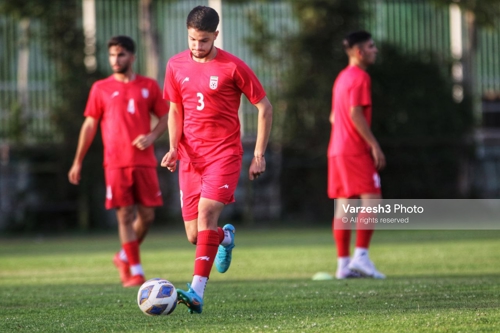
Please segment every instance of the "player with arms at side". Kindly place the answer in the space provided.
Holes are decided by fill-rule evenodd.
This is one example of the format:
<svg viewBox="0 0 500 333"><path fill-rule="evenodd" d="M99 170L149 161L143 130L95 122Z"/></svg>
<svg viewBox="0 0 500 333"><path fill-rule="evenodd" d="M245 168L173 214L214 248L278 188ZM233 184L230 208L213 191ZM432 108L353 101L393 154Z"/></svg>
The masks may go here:
<svg viewBox="0 0 500 333"><path fill-rule="evenodd" d="M172 172L176 170L179 159L179 178L182 213L188 240L196 246L193 280L187 291L177 289L179 302L187 305L191 313L202 313L204 292L214 261L219 272L224 273L230 266L234 242L234 227L228 223L222 228L218 227L218 219L225 205L233 202L242 164L243 151L241 142L238 112L242 92L258 110L258 126L254 157L249 168L249 177L252 181L265 171L266 165L264 156L270 134L272 119L272 107L261 84L253 72L243 61L231 54L214 46L218 33L219 15L211 7L197 6L189 13L187 19L188 44L189 49L172 57L167 64L163 97L170 102L169 125L170 149L160 164Z"/></svg>
<svg viewBox="0 0 500 333"><path fill-rule="evenodd" d="M168 104L163 100L160 88L155 80L134 73L132 66L135 59L135 45L132 39L126 36L115 36L108 41L109 60L113 73L110 77L96 82L92 86L84 114L85 118L80 133L76 154L68 175L70 183L78 185L81 177L82 162L96 134L99 122L104 146L104 162L106 189L105 207L109 209L116 208L120 241L123 247L115 256L113 260L119 271L121 280L124 287L140 286L145 280L144 273L140 260L139 244L143 241L155 215L154 207L163 205L156 168L157 163L152 143L168 129ZM158 124L151 130L151 113L158 117Z"/></svg>
<svg viewBox="0 0 500 333"><path fill-rule="evenodd" d="M369 33L365 31L358 31L349 34L343 42L349 61L348 66L339 73L333 86L332 107L330 120L332 127L331 137L328 149L328 194L330 198L337 200L335 213L332 225L333 236L337 247L338 264L336 274L337 279L359 277L386 278L383 274L376 270L368 255L368 249L374 229L372 225L357 223L356 244L354 255L351 261L350 254L350 244L351 234L350 223L344 223L350 221L350 217L342 207L348 203L349 199L360 198L362 206L366 207L380 204L382 198L378 171L385 167L385 157L370 128L372 115L371 86L371 79L366 69L375 62L378 51ZM358 220L373 218L373 214L367 213L359 213Z"/></svg>

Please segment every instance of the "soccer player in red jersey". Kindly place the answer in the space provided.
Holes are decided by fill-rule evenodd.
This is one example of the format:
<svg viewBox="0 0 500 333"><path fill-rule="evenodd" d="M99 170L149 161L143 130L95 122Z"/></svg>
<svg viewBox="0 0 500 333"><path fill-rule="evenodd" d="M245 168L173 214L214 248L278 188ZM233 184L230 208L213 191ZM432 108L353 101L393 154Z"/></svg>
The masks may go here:
<svg viewBox="0 0 500 333"><path fill-rule="evenodd" d="M383 274L376 270L368 255L368 250L371 238L374 231L373 224L356 223L356 245L353 259L350 258L350 245L351 231L350 226L351 216L344 210L350 199L359 198L363 207L378 205L382 200L379 172L385 165L385 157L370 128L372 115L371 86L371 79L366 69L375 62L378 51L369 33L365 31L359 31L349 34L343 42L349 61L348 66L339 73L333 86L332 107L330 118L332 126L331 136L328 149L328 194L331 199L335 198L337 203L332 226L333 235L337 248L338 264L336 274L337 279L356 277L386 278ZM357 217L357 221L370 221L374 214L369 213L360 213Z"/></svg>
<svg viewBox="0 0 500 333"><path fill-rule="evenodd" d="M196 250L193 279L188 291L177 289L179 302L186 304L191 313L202 313L204 292L214 261L219 272L224 273L229 268L234 244L234 227L229 223L222 228L218 227L218 219L225 205L234 202L234 194L240 174L243 153L238 112L242 92L258 110L258 127L254 155L249 168L249 179L253 180L265 171L266 165L264 156L270 134L272 119L272 107L261 84L253 72L243 61L231 54L214 46L218 33L219 15L211 7L197 6L189 13L187 19L188 43L189 49L172 57L167 64L164 88L164 98L170 101L169 124L170 150L162 159L161 165L172 172L176 170L179 159L179 179L182 213L188 240L196 246Z"/></svg>
<svg viewBox="0 0 500 333"><path fill-rule="evenodd" d="M140 260L139 244L143 241L155 215L154 208L163 204L156 168L157 162L152 144L168 127L168 104L163 100L160 88L155 80L134 73L132 66L135 59L135 45L133 40L126 36L115 36L108 41L109 60L113 73L110 77L96 82L92 86L84 114L85 118L81 129L75 157L68 175L70 183L79 184L83 160L94 138L100 121L104 150L104 162L106 189L105 207L109 209L116 208L120 241L123 247L115 256L113 260L119 271L123 287L139 286L145 282L144 273ZM151 129L151 112L159 119L155 127Z"/></svg>

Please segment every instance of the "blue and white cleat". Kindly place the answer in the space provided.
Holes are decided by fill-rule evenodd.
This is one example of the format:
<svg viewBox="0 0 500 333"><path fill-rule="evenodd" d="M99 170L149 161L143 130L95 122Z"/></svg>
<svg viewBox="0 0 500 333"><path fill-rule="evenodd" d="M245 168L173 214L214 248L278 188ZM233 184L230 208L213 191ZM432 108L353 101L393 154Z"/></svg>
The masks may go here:
<svg viewBox="0 0 500 333"><path fill-rule="evenodd" d="M234 242L235 236L235 230L234 226L230 224L226 224L223 228L224 232L228 232L231 236L231 243L228 245L219 245L218 251L215 259L215 263L217 270L221 273L225 273L229 268L231 263L232 257L232 251L235 246Z"/></svg>
<svg viewBox="0 0 500 333"><path fill-rule="evenodd" d="M188 283L187 285L189 289L186 291L179 289L177 289L177 296L178 304L185 304L188 308L188 310L191 314L196 313L201 314L202 312L203 303L204 303L202 298L198 296L194 290L192 289L190 284Z"/></svg>

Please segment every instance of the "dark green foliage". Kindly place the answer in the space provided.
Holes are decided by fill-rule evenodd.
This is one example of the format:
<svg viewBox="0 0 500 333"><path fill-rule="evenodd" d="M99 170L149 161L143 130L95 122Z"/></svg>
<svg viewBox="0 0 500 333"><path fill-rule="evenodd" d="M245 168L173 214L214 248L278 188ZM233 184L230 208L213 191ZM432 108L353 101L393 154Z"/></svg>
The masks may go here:
<svg viewBox="0 0 500 333"><path fill-rule="evenodd" d="M457 105L452 98L448 64L443 64L431 56L417 55L403 55L390 45L381 45L380 60L369 70L373 77L374 134L380 140L389 165L382 174L383 194L387 197L412 198L446 198L460 196L457 185L462 161L469 157L469 147L465 144L466 136L473 125L469 98ZM326 152L330 134L330 125L328 121L331 105L331 89L336 76L347 64L347 58L342 47L342 40L348 32L364 28L358 24L364 16L360 1L290 1L295 18L299 22L297 31L281 40L283 59L287 59L286 70L283 74L281 94L273 100L277 122L273 131L281 134L276 138L282 143L283 155L282 184L283 210L289 218L301 216L327 217L332 215L331 201L326 196L327 167ZM279 62L269 54L277 40L264 27L265 23L256 18L253 22L255 31L261 36L260 43L253 43L254 50L272 64Z"/></svg>
<svg viewBox="0 0 500 333"><path fill-rule="evenodd" d="M0 4L0 13L5 13L12 17L16 19L27 18L35 18L40 17L46 14L48 7L43 5L54 2L53 0L38 1L36 0L3 0Z"/></svg>
<svg viewBox="0 0 500 333"><path fill-rule="evenodd" d="M58 97L55 108L51 111L58 131L63 135L63 142L71 145L73 150L78 137L74 135L79 129L83 119L82 115L91 84L104 75L99 72L87 73L84 63L84 48L85 48L83 31L79 22L81 15L81 1L77 0L60 1L56 0L46 0L42 3L37 0L4 0L0 5L0 13L20 20L26 18L39 21L41 29L33 33L42 34L44 42L43 49L46 56L55 64L56 72L54 84Z"/></svg>
<svg viewBox="0 0 500 333"><path fill-rule="evenodd" d="M55 84L59 97L53 115L57 127L61 130L66 142L70 144L73 151L78 138L75 134L79 129L83 120L83 112L91 85L98 79L102 78L103 74L99 72L88 73L84 64L84 51L85 45L83 32L77 21L81 16L81 1L72 0L63 2L54 0L51 4L52 9L46 12L42 19L47 37L44 51L57 66L57 75Z"/></svg>
<svg viewBox="0 0 500 333"><path fill-rule="evenodd" d="M26 127L26 122L23 116L22 111L22 107L18 101L14 101L10 103L10 109L11 115L10 120L7 127L5 131L5 137L9 138L15 142L22 142L23 138L23 133Z"/></svg>
<svg viewBox="0 0 500 333"><path fill-rule="evenodd" d="M498 18L500 15L500 1L496 0L462 0L458 1L454 0L430 0L430 1L442 6L448 6L451 4L455 4L459 6L463 11L468 11L474 14L475 18L475 23L480 27L492 28L498 24Z"/></svg>
<svg viewBox="0 0 500 333"><path fill-rule="evenodd" d="M374 108L372 129L379 140L386 155L388 164L386 169L382 174L383 193L386 198L447 198L458 197L458 179L462 161L468 157L469 149L466 139L473 125L471 109L467 98L459 104L452 99L452 84L444 74L451 72L431 60L425 61L415 55L402 54L392 45L379 45L381 55L376 64L369 71L372 77L373 99Z"/></svg>
<svg viewBox="0 0 500 333"><path fill-rule="evenodd" d="M96 183L102 189L103 172L102 167L102 146L98 135L85 160L80 188L70 185L66 177L75 153L80 127L84 119L83 113L90 88L94 81L104 76L99 72L88 73L84 64L84 36L80 23L82 2L78 0L45 0L42 6L38 0L15 1L7 0L0 4L0 13L6 14L18 19L27 18L40 21L40 30L35 32L43 36L43 51L48 59L54 64L55 69L53 87L56 91L57 99L51 113L57 134L61 138L60 142L46 147L38 147L35 152L28 147L19 146L12 151L18 161L31 163L34 171L49 165L51 170L32 172L28 176L32 183L32 195L40 197L35 207L26 203L22 193L12 193L21 206L25 204L29 217L22 221L27 229L34 230L55 219L60 219L69 208L79 205L86 214L90 211L90 216L95 209L91 209L90 201L95 194ZM67 220L66 226L70 228L74 227L75 219L72 215L72 219ZM23 226L14 221L13 229L22 229ZM78 218L83 225L89 222L88 218ZM58 185L46 186L48 178ZM99 224L101 215L89 223ZM13 131L24 125L20 123L19 126L13 126ZM103 200L96 207L102 207ZM76 208L72 208L73 214Z"/></svg>
<svg viewBox="0 0 500 333"><path fill-rule="evenodd" d="M294 15L299 22L299 31L285 43L286 54L290 57L290 67L286 75L283 97L286 105L282 130L283 156L282 185L284 200L284 211L291 216L328 216L332 210L326 195L326 151L330 134L330 124L328 120L331 107L331 89L336 75L348 62L342 47L342 40L347 33L358 28L357 24L362 12L358 1L291 1Z"/></svg>
<svg viewBox="0 0 500 333"><path fill-rule="evenodd" d="M53 9L43 16L44 25L49 42L45 50L48 55L55 63L58 69L58 73L55 85L59 97L52 114L55 123L63 136L61 163L69 170L76 150L79 130L84 119L83 113L90 88L93 83L104 76L100 71L88 73L84 64L84 51L85 46L83 32L77 21L81 16L81 2L76 0L62 2L54 1L52 5ZM82 171L82 180L78 189L71 184L69 190L80 203L80 213L86 214L90 211L90 217L79 217L82 228L88 228L88 224L96 226L102 225L100 209L103 205L104 197L100 200L91 199L96 196L96 188L100 189L99 195L104 196L102 160L102 144L99 132L85 159ZM95 218L91 217L95 211L99 212Z"/></svg>
<svg viewBox="0 0 500 333"><path fill-rule="evenodd" d="M285 74L287 78L284 98L287 102L285 131L283 139L284 146L290 146L300 150L306 150L308 157L311 150L317 153L318 149L325 148L325 139L329 137L329 128L328 117L331 104L331 89L335 76L346 64L346 57L342 48L342 40L347 33L356 28L356 24L361 14L361 10L358 5L358 1L299 1L292 3L294 13L299 22L299 32L284 44L291 61L291 67L289 72Z"/></svg>

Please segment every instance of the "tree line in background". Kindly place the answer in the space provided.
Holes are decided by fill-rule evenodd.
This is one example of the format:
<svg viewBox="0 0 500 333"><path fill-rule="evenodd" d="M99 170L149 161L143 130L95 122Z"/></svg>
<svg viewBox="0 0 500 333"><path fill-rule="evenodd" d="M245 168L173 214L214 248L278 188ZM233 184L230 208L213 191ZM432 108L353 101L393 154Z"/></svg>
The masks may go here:
<svg viewBox="0 0 500 333"><path fill-rule="evenodd" d="M78 139L79 130L82 123L82 113L92 84L106 75L98 71L88 73L84 64L84 39L83 30L80 24L82 2L77 0L60 1L56 0L47 0L42 2L34 0L5 0L0 5L0 13L27 22L38 20L42 28L35 33L41 34L44 40L51 41L43 45L43 51L54 64L57 74L53 83L57 96L57 101L50 113L57 131L62 135L61 144L52 145L22 145L23 121L18 121L20 143L15 146L12 159L27 160L35 167L42 165L55 170L35 172L30 189L26 189L20 194L18 211L19 217L13 218L8 228L15 231L31 231L40 229L51 230L77 228L79 221L86 221L82 227L87 228L98 228L103 217L87 215L97 211L90 208L91 203L103 205L92 197L92 189L103 181L101 138L98 134L86 157L86 167L82 171L82 180L78 188L69 184L66 175L71 165ZM29 191L36 192L44 190L42 202L55 203L52 207L38 207L34 210L24 206ZM74 211L78 211L79 216L75 216ZM53 173L58 175L54 180Z"/></svg>
<svg viewBox="0 0 500 333"><path fill-rule="evenodd" d="M373 96L373 121L372 128L386 154L387 168L381 172L383 195L387 198L456 198L467 194L460 193L459 184L463 164L471 155L473 147L466 141L474 125L470 98L467 94L461 103L456 103L452 96L452 81L450 75L451 63L443 63L431 54L427 58L412 54L405 54L392 45L375 41L379 49L379 56L376 64L368 70L372 78ZM290 61L289 71L285 74L283 94L276 98L286 106L280 125L283 160L282 181L284 201L283 214L289 218L297 217L304 218L331 217L333 204L326 196L326 152L331 128L328 118L331 107L331 94L333 82L336 76L347 64L347 58L342 47L342 40L347 33L360 28L360 18L373 13L363 12L362 1L290 1L294 15L300 23L298 33L290 36L284 43L281 36L272 36L262 23L255 19L254 26L260 33L253 42L255 51L266 54L267 50L273 50L272 43L284 45L283 51ZM284 57L273 57L267 54L266 58L279 63ZM447 0L440 4L450 4ZM462 2L466 6L472 2Z"/></svg>
<svg viewBox="0 0 500 333"><path fill-rule="evenodd" d="M363 11L362 0L312 0L290 1L299 29L284 36L274 36L259 16L249 15L256 36L248 41L255 53L267 60L269 67L286 60L288 69L279 81L281 93L271 98L277 112L273 133L273 142L281 147L282 159L281 184L283 220L301 219L318 220L330 219L333 213L333 202L326 197L326 151L330 134L329 114L331 106L331 91L334 78L348 62L342 47L342 38L350 31L359 29L360 17L372 14ZM450 63L439 62L432 54L425 59L414 54L404 54L392 45L377 41L380 52L377 64L369 71L372 78L374 113L373 130L386 154L388 164L386 170L381 173L384 196L388 198L457 198L471 193L460 193L459 182L463 162L472 156L473 148L467 140L474 125L470 96L466 95L461 103L453 102L451 91ZM91 84L104 75L100 72L88 73L83 62L84 38L78 20L81 16L81 1L38 0L4 0L0 6L0 13L28 20L34 18L41 20L44 34L52 41L51 47L44 50L56 64L58 75L55 84L59 100L53 111L54 121L64 138L59 149L46 151L42 149L26 150L26 154L35 154L41 159L52 159L58 163L64 177L71 163L81 122L82 107L86 101ZM86 191L102 181L102 151L99 144L94 144L85 162L95 166L84 168L83 182L78 191ZM458 4L475 15L478 24L491 25L499 15L487 5L493 1L461 0ZM61 193L65 193L76 200L83 197L66 182ZM90 228L99 226L99 216L91 217ZM429 0L439 5L448 5L452 0ZM92 199L88 197L86 203L76 203L81 208L88 207ZM246 2L241 0L226 0L228 4ZM22 229L22 224L13 228Z"/></svg>

